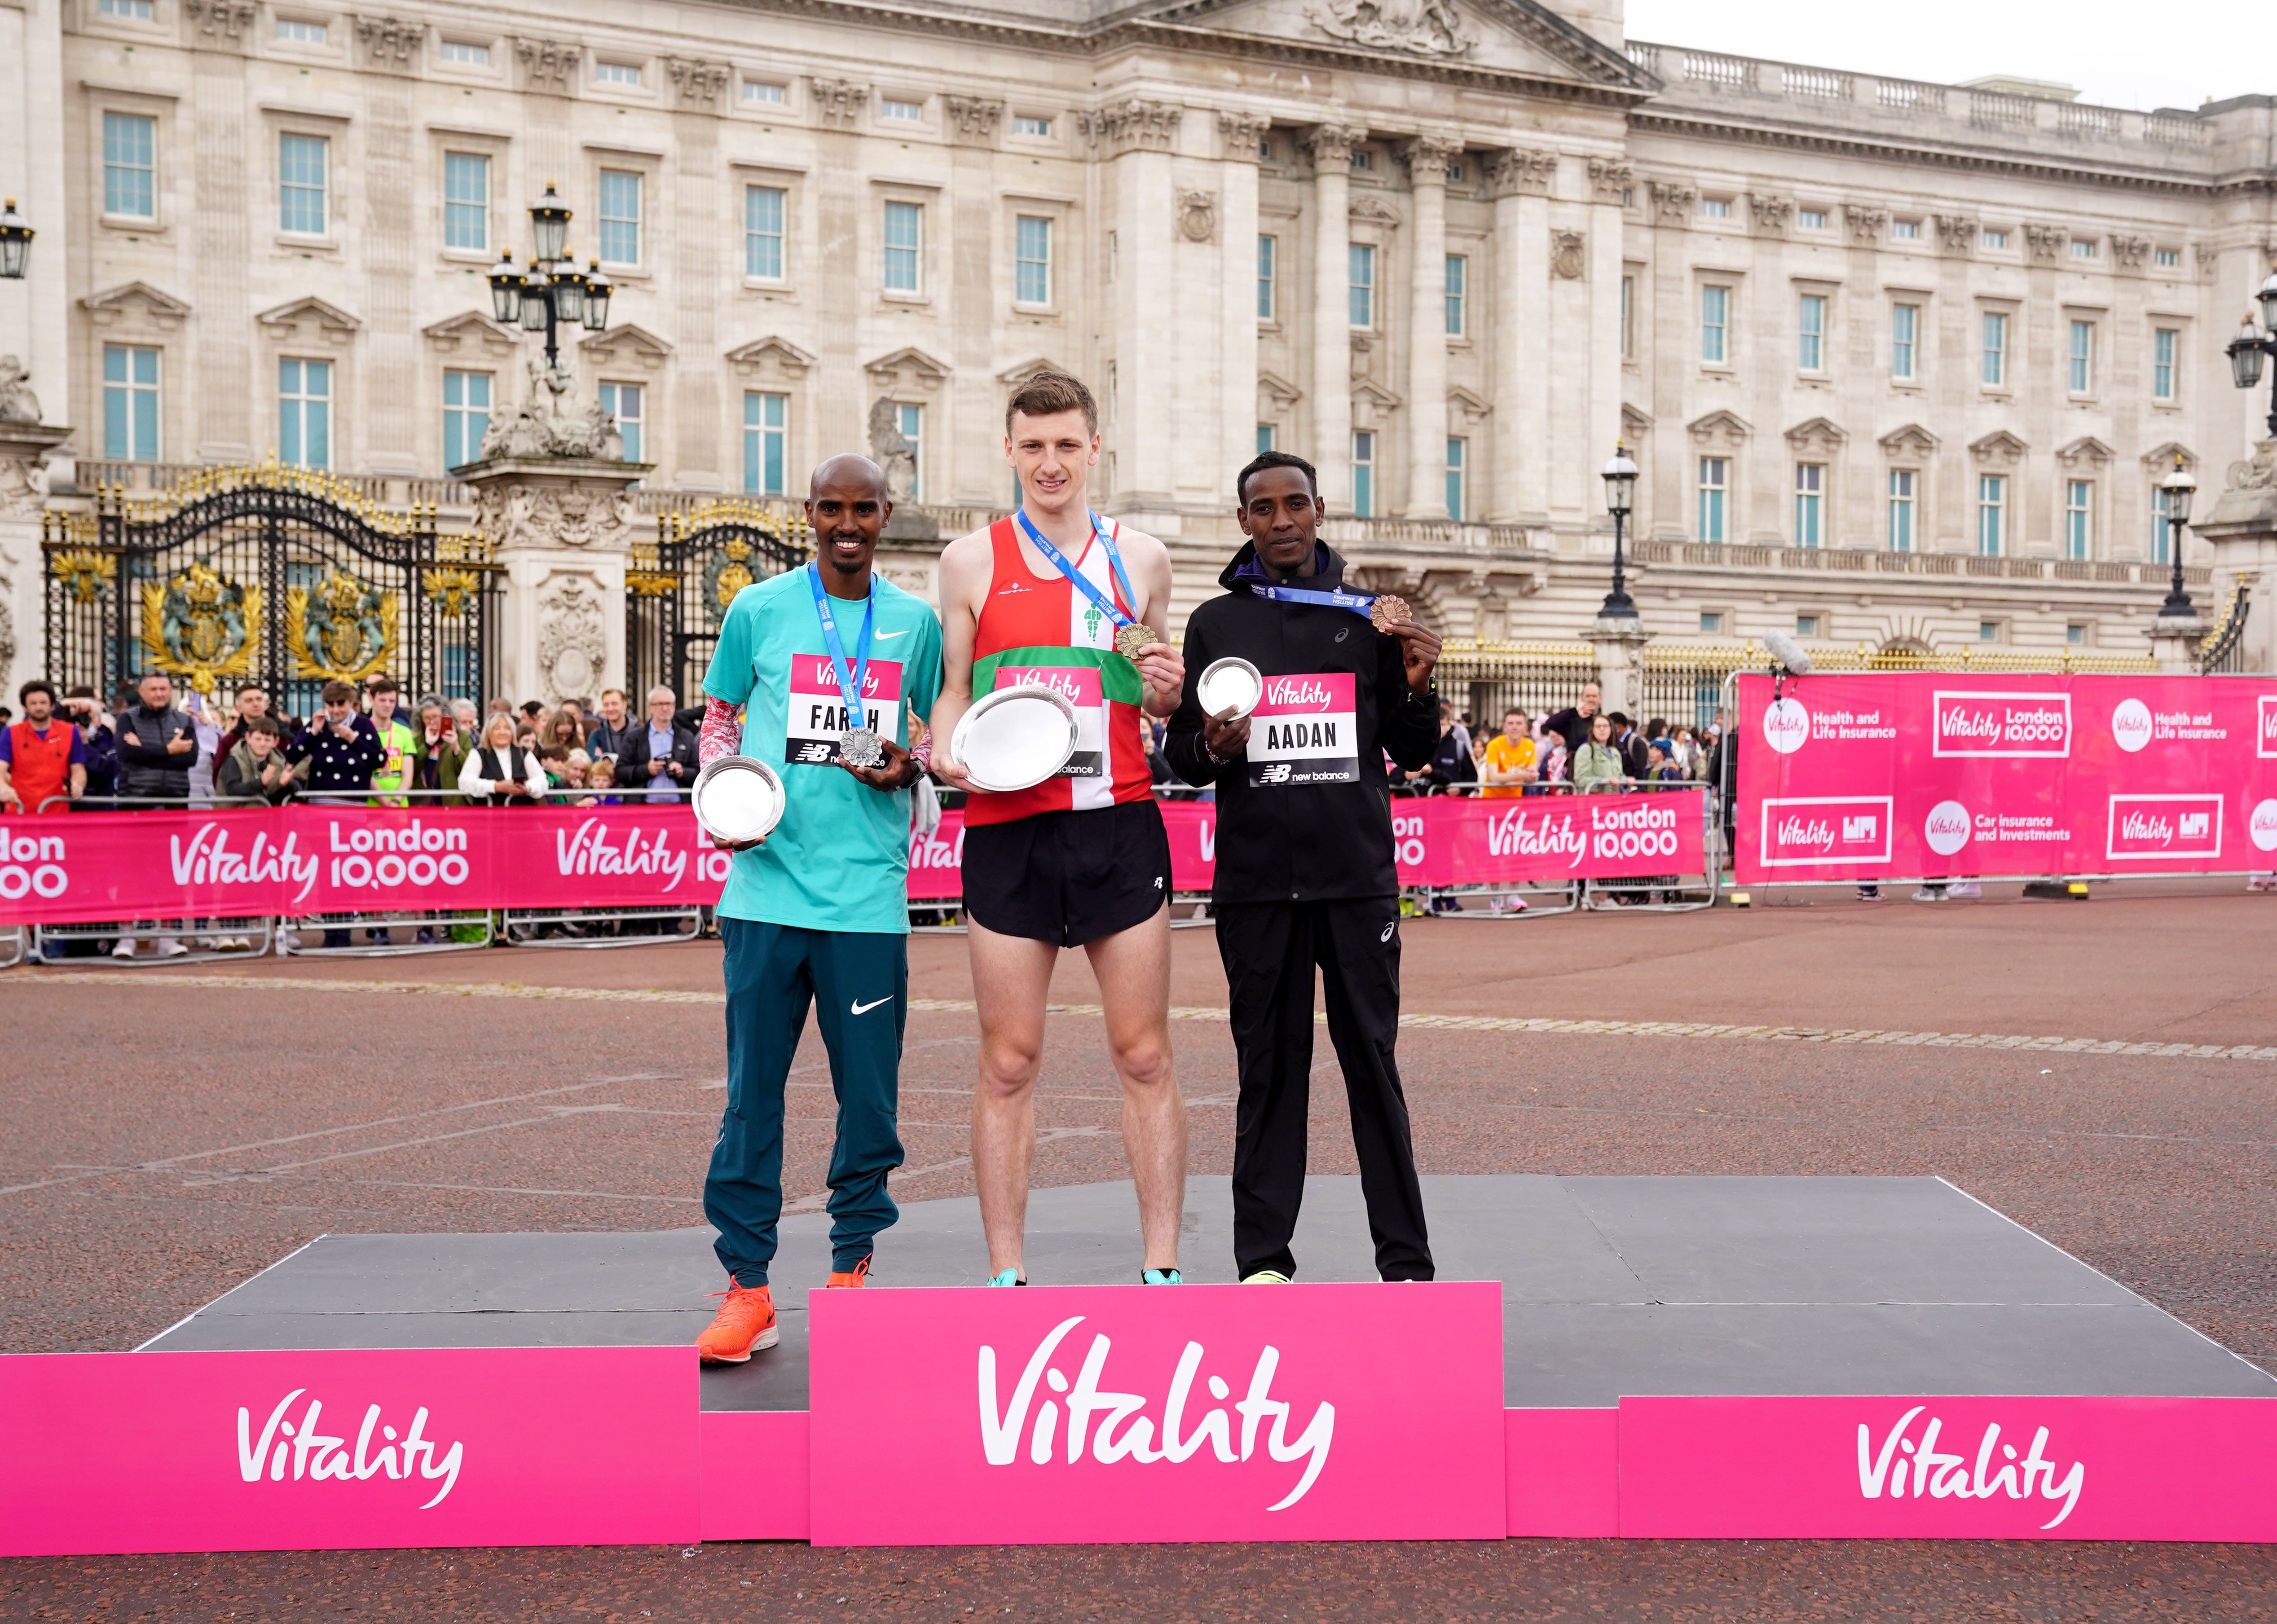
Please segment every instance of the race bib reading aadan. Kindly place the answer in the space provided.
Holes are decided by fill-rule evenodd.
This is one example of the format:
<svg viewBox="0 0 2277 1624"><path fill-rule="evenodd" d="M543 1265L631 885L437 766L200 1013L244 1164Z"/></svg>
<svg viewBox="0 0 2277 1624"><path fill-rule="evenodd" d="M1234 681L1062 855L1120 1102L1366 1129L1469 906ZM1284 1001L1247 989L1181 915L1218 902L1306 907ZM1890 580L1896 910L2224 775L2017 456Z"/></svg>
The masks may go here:
<svg viewBox="0 0 2277 1624"><path fill-rule="evenodd" d="M1263 698L1253 712L1246 753L1252 788L1355 782L1359 779L1354 675L1348 673L1267 676Z"/></svg>

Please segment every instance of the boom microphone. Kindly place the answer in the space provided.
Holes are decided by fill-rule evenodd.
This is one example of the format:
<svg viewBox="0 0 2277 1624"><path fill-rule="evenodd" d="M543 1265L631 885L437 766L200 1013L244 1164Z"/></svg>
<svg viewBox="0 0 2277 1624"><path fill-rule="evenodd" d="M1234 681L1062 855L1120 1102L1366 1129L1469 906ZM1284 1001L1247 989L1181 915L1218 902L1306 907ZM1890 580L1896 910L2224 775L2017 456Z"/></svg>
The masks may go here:
<svg viewBox="0 0 2277 1624"><path fill-rule="evenodd" d="M1795 676L1809 675L1813 666L1808 652L1785 634L1775 630L1764 633L1763 642L1774 662L1786 675Z"/></svg>

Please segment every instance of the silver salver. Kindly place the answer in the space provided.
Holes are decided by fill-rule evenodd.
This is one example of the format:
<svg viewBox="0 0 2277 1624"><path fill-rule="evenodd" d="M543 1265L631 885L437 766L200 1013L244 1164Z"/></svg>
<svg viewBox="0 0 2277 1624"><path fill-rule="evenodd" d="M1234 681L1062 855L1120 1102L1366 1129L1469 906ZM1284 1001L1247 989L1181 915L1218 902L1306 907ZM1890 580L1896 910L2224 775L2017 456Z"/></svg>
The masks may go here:
<svg viewBox="0 0 2277 1624"><path fill-rule="evenodd" d="M1002 792L1031 788L1056 775L1073 754L1078 737L1076 712L1069 698L1042 683L1025 683L995 690L975 702L951 733L950 753L977 789Z"/></svg>
<svg viewBox="0 0 2277 1624"><path fill-rule="evenodd" d="M1250 715L1263 696L1263 678L1256 666L1239 657L1225 657L1214 661L1203 670L1195 686L1196 701L1206 715L1214 718L1230 707L1236 720Z"/></svg>
<svg viewBox="0 0 2277 1624"><path fill-rule="evenodd" d="M713 839L739 843L758 840L768 835L781 820L787 800L781 777L768 764L750 756L731 755L720 758L702 769L691 788L691 806L700 827Z"/></svg>

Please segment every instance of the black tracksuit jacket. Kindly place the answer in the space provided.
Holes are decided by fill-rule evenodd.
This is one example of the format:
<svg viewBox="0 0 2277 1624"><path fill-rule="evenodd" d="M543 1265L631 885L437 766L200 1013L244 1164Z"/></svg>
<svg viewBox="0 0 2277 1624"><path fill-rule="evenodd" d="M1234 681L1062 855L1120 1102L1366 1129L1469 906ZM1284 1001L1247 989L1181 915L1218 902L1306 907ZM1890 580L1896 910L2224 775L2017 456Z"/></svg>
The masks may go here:
<svg viewBox="0 0 2277 1624"><path fill-rule="evenodd" d="M1397 888L1384 754L1411 772L1429 763L1439 742L1436 695L1416 697L1407 684L1399 639L1377 633L1363 615L1325 606L1276 601L1252 594L1248 582L1267 583L1253 545L1245 543L1219 577L1227 594L1199 605L1189 618L1184 640L1187 689L1169 722L1163 752L1177 776L1192 784L1218 786L1214 899L1220 903L1288 902L1395 896ZM1208 664L1224 657L1245 658L1266 677L1353 673L1358 782L1252 788L1247 761L1239 756L1222 766L1210 762L1203 745L1204 716L1194 690ZM1315 574L1285 584L1322 591L1342 588L1344 560L1323 544L1318 547Z"/></svg>

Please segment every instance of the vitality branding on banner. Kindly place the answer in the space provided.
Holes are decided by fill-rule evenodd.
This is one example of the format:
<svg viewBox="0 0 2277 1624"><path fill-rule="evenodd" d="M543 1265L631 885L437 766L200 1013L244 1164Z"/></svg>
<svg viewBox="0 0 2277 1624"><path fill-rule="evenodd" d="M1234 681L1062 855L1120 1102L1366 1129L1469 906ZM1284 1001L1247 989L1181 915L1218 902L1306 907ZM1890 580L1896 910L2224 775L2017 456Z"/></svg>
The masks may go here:
<svg viewBox="0 0 2277 1624"><path fill-rule="evenodd" d="M1887 864L1891 859L1892 799L1887 797L1807 797L1772 798L1763 803L1760 848L1765 865L1784 867L1832 865L1839 868Z"/></svg>
<svg viewBox="0 0 2277 1624"><path fill-rule="evenodd" d="M415 815L400 825L331 820L327 826L328 883L334 890L394 890L407 886L453 888L464 885L470 876L468 832L465 827L441 827ZM308 888L304 885L295 902L305 898Z"/></svg>
<svg viewBox="0 0 2277 1624"><path fill-rule="evenodd" d="M2115 794L2109 797L2106 858L2114 861L2152 861L2166 858L2218 858L2221 852L2224 797L2218 794Z"/></svg>
<svg viewBox="0 0 2277 1624"><path fill-rule="evenodd" d="M34 894L45 899L62 896L68 888L65 836L9 833L7 825L0 824L0 900L15 901Z"/></svg>
<svg viewBox="0 0 2277 1624"><path fill-rule="evenodd" d="M1200 1342L1187 1340L1161 1397L1159 1446L1154 1420L1145 1414L1151 1395L1106 1391L1101 1386L1112 1344L1106 1333L1094 1334L1073 1383L1053 1360L1061 1344L1085 1317L1078 1315L1062 1321L1034 1349L1009 1394L1000 1394L996 1349L986 1343L979 1349L979 1445L989 1466L1015 1466L1032 1405L1035 1414L1024 1452L1031 1464L1048 1467L1060 1458L1055 1444L1061 1401L1047 1396L1036 1404L1040 1377L1054 1394L1065 1395L1064 1464L1072 1466L1089 1454L1100 1466L1183 1464L1207 1445L1217 1462L1248 1462L1256 1452L1261 1425L1269 1421L1266 1454L1275 1463L1303 1463L1300 1475L1267 1510L1282 1512L1303 1499L1327 1465L1335 1431L1336 1407L1321 1399L1293 1440L1288 1436L1292 1405L1270 1394L1282 1354L1268 1343L1257 1353L1243 1397L1230 1406L1198 1404L1195 1385L1206 1353ZM1223 1402L1232 1391L1224 1376L1213 1372L1205 1378L1208 1398Z"/></svg>
<svg viewBox="0 0 2277 1624"><path fill-rule="evenodd" d="M351 1448L346 1435L326 1435L319 1430L324 1400L311 1398L295 1420L287 1414L308 1390L296 1387L278 1402L255 1437L251 1409L238 1407L236 1432L238 1468L243 1482L362 1482L384 1475L388 1481L440 1480L441 1485L418 1510L431 1510L455 1487L463 1461L463 1444L454 1441L438 1456L437 1443L424 1436L430 1414L426 1406L418 1407L403 1432L382 1421L382 1406L374 1402L366 1407Z"/></svg>
<svg viewBox="0 0 2277 1624"><path fill-rule="evenodd" d="M2068 693L1938 690L1933 693L1931 721L1934 754L1940 757L2068 757L2070 752L2072 728L2070 698Z"/></svg>
<svg viewBox="0 0 2277 1624"><path fill-rule="evenodd" d="M1250 763L1249 782L1253 788L1354 782L1359 778L1356 717L1356 678L1350 673L1268 676L1263 697L1252 713L1246 756Z"/></svg>
<svg viewBox="0 0 2277 1624"><path fill-rule="evenodd" d="M800 655L792 657L785 730L785 762L825 765L838 760L841 737L851 724L832 660L826 655ZM900 743L901 663L871 658L862 683L864 716L861 725Z"/></svg>
<svg viewBox="0 0 2277 1624"><path fill-rule="evenodd" d="M2052 1520L2039 1526L2044 1532L2064 1523L2077 1506L2084 1484L2085 1463L2075 1460L2059 1481L2057 1463L2045 1456L2051 1429L2038 1426L2029 1449L2021 1458L2014 1444L2002 1442L2000 1423L1986 1422L1973 1456L1938 1450L1942 1421L1932 1414L1916 1439L1908 1430L1929 1407L1917 1405L1908 1410L1883 1433L1877 1449L1868 1422L1857 1424L1858 1491L1864 1499L1915 1498L1990 1499L1999 1493L2012 1500L2030 1499L2036 1489L2045 1501L2063 1503Z"/></svg>

